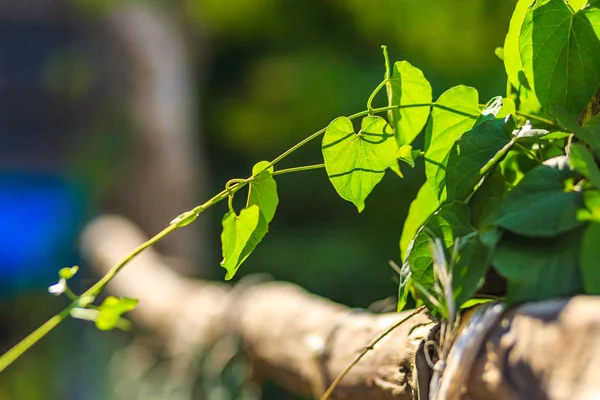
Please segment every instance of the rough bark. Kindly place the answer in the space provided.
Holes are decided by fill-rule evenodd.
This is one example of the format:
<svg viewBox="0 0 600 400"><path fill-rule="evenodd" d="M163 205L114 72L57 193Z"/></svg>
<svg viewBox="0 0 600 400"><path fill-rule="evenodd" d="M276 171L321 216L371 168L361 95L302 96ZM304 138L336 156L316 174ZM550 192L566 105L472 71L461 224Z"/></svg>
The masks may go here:
<svg viewBox="0 0 600 400"><path fill-rule="evenodd" d="M233 287L220 283L187 280L167 269L159 255L150 249L136 259L109 285L112 292L139 298L141 303L133 313L135 320L163 336L174 355L185 355L191 347L206 345L223 333L234 333L242 339L246 353L260 373L268 375L295 393L318 396L371 340L407 315L406 313L373 314L353 311L344 306L308 293L295 285L276 282L241 284ZM591 399L600 396L600 380L596 378L600 369L600 298L580 296L575 298L531 304L512 310L497 322L483 343L466 382L464 399ZM417 385L415 356L420 346L435 333L436 324L427 313L420 313L396 329L372 349L344 378L332 397L336 399L413 399ZM128 222L117 217L104 217L90 224L83 235L83 249L89 259L102 273L145 238Z"/></svg>

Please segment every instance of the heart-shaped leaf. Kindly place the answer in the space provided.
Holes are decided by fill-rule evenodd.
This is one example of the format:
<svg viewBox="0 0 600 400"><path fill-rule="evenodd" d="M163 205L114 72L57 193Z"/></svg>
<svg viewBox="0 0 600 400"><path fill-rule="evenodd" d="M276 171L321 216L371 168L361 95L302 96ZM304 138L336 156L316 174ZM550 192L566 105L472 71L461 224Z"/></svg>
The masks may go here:
<svg viewBox="0 0 600 400"><path fill-rule="evenodd" d="M424 76L421 70L413 66L409 63L405 61L395 63L389 82L392 92L392 105L398 105L405 106L413 104L428 104L432 102L432 89L430 83ZM399 147L400 145L410 144L421 131L426 124L430 111L430 106L422 106L418 107L410 107L392 110L392 119Z"/></svg>
<svg viewBox="0 0 600 400"><path fill-rule="evenodd" d="M521 28L519 40L520 54L524 72L540 103L545 109L550 110L556 106L564 106L571 112L578 114L588 103L600 85L600 40L598 36L600 26L594 26L600 19L600 9L590 6L576 12L562 0L540 0L526 10L525 18Z"/></svg>
<svg viewBox="0 0 600 400"><path fill-rule="evenodd" d="M327 174L335 189L341 197L355 204L360 213L365 207L365 200L372 190L382 179L386 169L390 168L397 160L398 147L391 128L383 118L369 116L362 120L361 129L358 133L354 132L351 120L345 117L340 117L331 122L326 130L322 144L322 150Z"/></svg>

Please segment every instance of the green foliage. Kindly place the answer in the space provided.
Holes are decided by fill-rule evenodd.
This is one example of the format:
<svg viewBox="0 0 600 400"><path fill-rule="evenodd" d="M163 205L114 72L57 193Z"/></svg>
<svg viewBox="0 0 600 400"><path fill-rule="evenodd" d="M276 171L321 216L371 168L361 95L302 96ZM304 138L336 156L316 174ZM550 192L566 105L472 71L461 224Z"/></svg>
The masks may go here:
<svg viewBox="0 0 600 400"><path fill-rule="evenodd" d="M498 226L517 234L535 237L544 237L555 236L573 229L582 223L577 219L577 211L582 205L581 193L573 190L566 190L566 181L572 174L564 156L557 159L552 159L528 172L517 186L505 196L502 206L500 215L496 222Z"/></svg>
<svg viewBox="0 0 600 400"><path fill-rule="evenodd" d="M66 282L77 270L70 267L60 271L60 281L48 289L53 295L65 294L72 302L68 307L0 358L0 372L68 315L95 320L99 329L112 329L121 323L121 315L136 306L136 300L109 298L99 307L92 306L93 299L133 257L171 232L194 221L206 209L227 199L230 207L222 220L222 265L227 271L224 279L230 279L265 236L279 204L274 176L324 167L337 194L363 211L366 199L390 168L401 178L398 160L415 167L424 158L426 180L412 203L400 239L401 264L398 309L407 305L409 294L442 318L452 318L452 311L469 304L492 267L508 281L507 301L512 304L580 293L600 294L599 242L600 238L600 116L596 115L600 96L600 2L552 0L520 0L515 8L503 49L497 51L507 72L507 95L493 97L486 105L480 105L477 90L463 85L448 89L432 104L431 86L420 70L405 61L395 63L391 72L386 51L385 78L368 99L368 110L346 117L339 117L273 160L256 163L249 178L229 180L224 190L203 204L176 217L166 229L128 255L93 286L78 297L69 290ZM322 135L322 164L275 170L275 166L287 156ZM233 196L247 185L249 190L246 205L238 214L233 207ZM387 107L373 108L370 104L383 86L387 92ZM423 130L424 149L412 147ZM351 120L362 117L361 129L356 133ZM388 120L374 115L388 112Z"/></svg>
<svg viewBox="0 0 600 400"><path fill-rule="evenodd" d="M446 259L451 260L450 265L452 276L452 292L455 303L459 306L471 298L482 283L489 265L490 249L482 243L477 236L477 231L471 224L471 212L469 206L463 202L456 201L445 205L430 217L417 234L413 242L405 263L410 267L412 283L417 284L419 288L429 290L435 283L433 264L434 260L430 246L432 239L441 239L445 248ZM436 300L443 302L442 297Z"/></svg>
<svg viewBox="0 0 600 400"><path fill-rule="evenodd" d="M68 280L74 277L77 272L78 272L79 268L78 266L74 266L72 267L66 267L59 270L59 277L63 279Z"/></svg>
<svg viewBox="0 0 600 400"><path fill-rule="evenodd" d="M453 145L448 156L446 177L447 201L463 200L468 196L486 171L482 170L493 158L511 142L511 133L515 124L511 117L506 120L498 119L486 120L461 136Z"/></svg>
<svg viewBox="0 0 600 400"><path fill-rule="evenodd" d="M513 303L546 299L561 296L566 296L581 292L583 288L579 260L580 246L578 246L580 238L580 231L574 231L561 236L546 238L505 237L498 246L494 254L493 263L495 269L508 280L508 300Z"/></svg>
<svg viewBox="0 0 600 400"><path fill-rule="evenodd" d="M432 185L440 198L444 185L447 157L455 141L465 132L472 128L480 114L478 103L479 97L476 89L464 86L456 86L443 93L436 102L436 107L433 108L425 134L425 169L428 182Z"/></svg>
<svg viewBox="0 0 600 400"><path fill-rule="evenodd" d="M98 314L95 321L96 327L101 330L111 330L117 327L122 315L126 312L133 310L138 305L138 300L126 297L116 298L112 296L108 296L98 308L99 313Z"/></svg>
<svg viewBox="0 0 600 400"><path fill-rule="evenodd" d="M583 235L581 242L581 261L583 284L585 292L594 295L600 295L600 270L599 266L600 254L600 223L592 222L588 226Z"/></svg>
<svg viewBox="0 0 600 400"><path fill-rule="evenodd" d="M395 63L391 77L389 81L391 85L392 99L391 105L399 105L407 108L395 109L392 112L392 118L399 146L410 144L421 131L425 125L428 119L430 111L429 105L432 101L432 89L430 84L421 71L405 61ZM412 108L409 106L417 104L424 104L428 106L416 107Z"/></svg>
<svg viewBox="0 0 600 400"><path fill-rule="evenodd" d="M354 204L360 213L364 208L366 199L373 189L381 180L386 170L397 162L398 147L391 127L382 117L364 117L359 133L355 133L351 120L345 117L340 117L334 120L328 127L323 138L322 149L325 166L329 179L340 196Z"/></svg>
<svg viewBox="0 0 600 400"><path fill-rule="evenodd" d="M526 11L519 39L519 50L524 73L529 83L533 88L541 105L548 110L556 106L563 106L573 113L579 113L590 101L600 83L600 40L593 24L600 19L600 10L593 6L576 12L562 0L544 0L537 2Z"/></svg>

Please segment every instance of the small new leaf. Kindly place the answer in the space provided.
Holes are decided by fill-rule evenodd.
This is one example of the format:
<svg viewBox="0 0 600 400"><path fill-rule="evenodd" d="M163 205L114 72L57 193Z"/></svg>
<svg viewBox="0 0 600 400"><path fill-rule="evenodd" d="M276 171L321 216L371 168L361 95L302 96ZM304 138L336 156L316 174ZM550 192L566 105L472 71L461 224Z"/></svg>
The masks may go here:
<svg viewBox="0 0 600 400"><path fill-rule="evenodd" d="M398 150L397 144L392 129L383 118L370 116L363 119L360 132L355 133L350 118L340 117L331 122L326 130L322 144L322 150L327 174L335 189L341 197L355 204L360 213L364 208L366 198L383 177L386 170L396 163Z"/></svg>
<svg viewBox="0 0 600 400"><path fill-rule="evenodd" d="M412 167L413 169L415 166L415 161L421 153L417 150L412 150L412 146L410 145L405 145L401 146L398 152L398 159L406 163Z"/></svg>
<svg viewBox="0 0 600 400"><path fill-rule="evenodd" d="M126 297L117 298L109 295L103 302L98 309L99 313L95 321L96 327L101 330L111 330L117 327L123 313L133 310L137 305L139 300Z"/></svg>
<svg viewBox="0 0 600 400"><path fill-rule="evenodd" d="M59 277L64 279L67 280L71 279L78 271L79 267L75 265L76 266L70 267L66 267L59 270Z"/></svg>

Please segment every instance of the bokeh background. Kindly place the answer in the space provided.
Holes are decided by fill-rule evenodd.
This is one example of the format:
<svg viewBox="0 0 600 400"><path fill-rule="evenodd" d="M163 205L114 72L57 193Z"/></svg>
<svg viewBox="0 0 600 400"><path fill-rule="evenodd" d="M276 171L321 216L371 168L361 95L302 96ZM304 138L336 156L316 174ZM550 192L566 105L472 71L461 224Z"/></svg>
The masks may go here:
<svg viewBox="0 0 600 400"><path fill-rule="evenodd" d="M72 287L80 293L98 278L79 255L78 236L87 221L99 214L120 212L154 234L180 212L190 208L219 191L229 178L246 176L256 161L273 158L336 117L364 110L367 98L384 76L380 45L387 44L392 61L405 59L423 70L433 87L434 98L453 85L466 84L479 88L481 102L504 91L506 77L493 49L502 45L515 0L334 0L312 1L264 0L0 0L0 351L4 351L67 303L46 293L62 266L82 265ZM280 204L268 236L239 271L239 277L259 272L298 284L316 293L358 308L397 294L397 282L387 260L398 260L398 240L409 205L424 177L421 163L413 170L405 169L405 180L389 173L371 195L362 214L335 194L322 169L278 178ZM0 400L69 399L295 399L269 382L260 388L247 382L248 370L236 356L220 367L207 365L205 354L184 382L171 380L168 360L152 336L135 327L132 332L97 332L91 323L69 319L0 376ZM224 272L220 267L220 219L227 206L215 206L195 223L158 246L178 272L207 279L222 279ZM282 162L281 168L321 162L318 140Z"/></svg>

